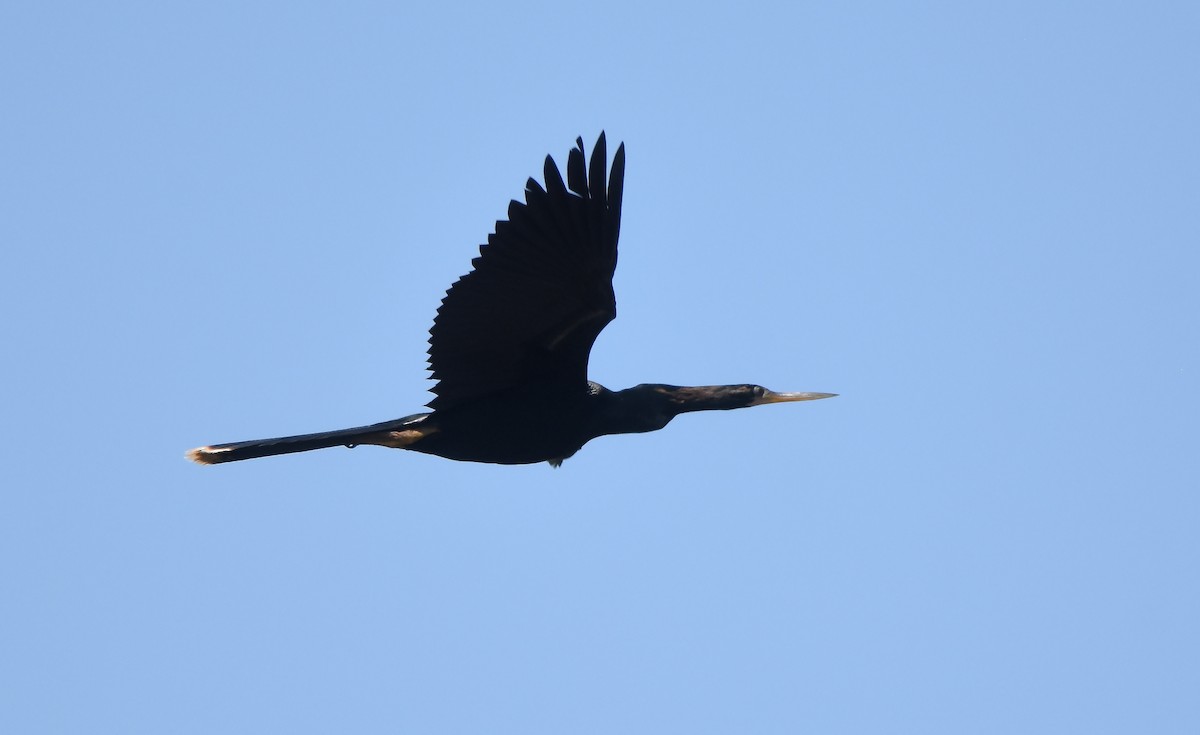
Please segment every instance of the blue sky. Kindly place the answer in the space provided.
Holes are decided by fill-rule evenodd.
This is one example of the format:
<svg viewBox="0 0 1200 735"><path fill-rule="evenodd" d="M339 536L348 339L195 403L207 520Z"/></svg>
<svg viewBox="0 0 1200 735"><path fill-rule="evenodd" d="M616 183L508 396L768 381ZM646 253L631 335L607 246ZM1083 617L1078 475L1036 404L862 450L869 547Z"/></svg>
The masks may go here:
<svg viewBox="0 0 1200 735"><path fill-rule="evenodd" d="M0 213L4 402L0 534L0 731L28 733L458 732L1193 733L1200 729L1198 342L1200 303L1200 13L1189 3L782 3L753 5L555 4L72 3L10 3L0 10ZM602 128L628 148L617 318L596 343L592 377L607 386L756 382L777 390L837 391L835 400L682 417L661 433L597 439L561 468L475 465L382 449L334 450L209 468L183 460L193 445L360 425L416 412L428 400L424 343L438 301L548 152L561 161L579 134L590 144Z"/></svg>

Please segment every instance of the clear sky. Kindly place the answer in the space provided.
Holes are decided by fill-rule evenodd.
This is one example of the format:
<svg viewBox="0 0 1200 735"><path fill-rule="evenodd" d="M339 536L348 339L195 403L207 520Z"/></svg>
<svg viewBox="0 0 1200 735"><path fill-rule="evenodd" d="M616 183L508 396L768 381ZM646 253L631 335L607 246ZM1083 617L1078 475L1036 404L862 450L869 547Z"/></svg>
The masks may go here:
<svg viewBox="0 0 1200 735"><path fill-rule="evenodd" d="M1200 255L1200 14L1195 3L511 3L55 2L6 3L0 11L0 253L3 402L0 507L0 731L7 733L1200 733ZM590 146L601 129L628 149L617 318L596 343L591 377L608 386L757 382L774 389L840 392L837 400L685 416L660 433L598 439L561 467L475 465L366 446L202 468L182 458L190 446L372 423L418 411L428 399L424 344L438 301L548 152L562 161L578 135Z"/></svg>

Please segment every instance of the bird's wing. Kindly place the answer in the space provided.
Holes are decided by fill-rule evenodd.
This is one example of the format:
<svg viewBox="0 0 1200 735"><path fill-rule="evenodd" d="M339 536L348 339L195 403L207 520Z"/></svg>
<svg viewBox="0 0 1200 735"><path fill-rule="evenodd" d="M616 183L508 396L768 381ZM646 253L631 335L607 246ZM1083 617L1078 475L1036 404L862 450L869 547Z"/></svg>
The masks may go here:
<svg viewBox="0 0 1200 735"><path fill-rule="evenodd" d="M429 362L436 396L427 406L439 410L516 386L536 382L586 385L588 356L597 336L616 315L612 278L616 267L624 169L624 146L619 146L612 163L611 175L606 177L606 141L602 132L586 167L582 138L568 156L566 184L551 156L545 159L545 189L530 177L526 185L525 203L511 201L507 220L500 220L472 263L473 269L448 288L430 331Z"/></svg>

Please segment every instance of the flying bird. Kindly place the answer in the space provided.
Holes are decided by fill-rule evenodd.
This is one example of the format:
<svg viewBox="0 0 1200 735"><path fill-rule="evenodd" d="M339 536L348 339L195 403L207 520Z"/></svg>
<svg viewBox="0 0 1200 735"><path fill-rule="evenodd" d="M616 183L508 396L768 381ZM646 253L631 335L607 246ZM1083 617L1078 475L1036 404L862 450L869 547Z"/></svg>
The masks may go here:
<svg viewBox="0 0 1200 735"><path fill-rule="evenodd" d="M810 392L777 393L752 384L689 387L646 383L614 392L588 378L588 358L599 333L617 316L612 280L616 266L625 163L624 144L619 145L608 173L605 135L601 133L588 162L581 137L567 159L566 182L550 155L544 162L544 187L531 177L526 183L524 204L514 200L472 263L473 269L448 288L430 330L428 356L435 397L426 405L432 410L381 423L334 431L206 446L190 450L186 457L206 465L339 446L373 445L416 451L455 460L505 464L548 462L557 467L593 438L613 434L651 432L663 428L678 414L828 398L837 394Z"/></svg>

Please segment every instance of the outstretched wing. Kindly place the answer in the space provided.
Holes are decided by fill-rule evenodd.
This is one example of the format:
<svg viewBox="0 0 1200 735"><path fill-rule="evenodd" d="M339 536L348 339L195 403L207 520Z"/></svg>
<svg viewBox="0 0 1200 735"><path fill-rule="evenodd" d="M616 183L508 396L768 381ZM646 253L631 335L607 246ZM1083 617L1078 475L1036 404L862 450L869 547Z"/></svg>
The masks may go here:
<svg viewBox="0 0 1200 735"><path fill-rule="evenodd" d="M530 177L526 185L525 203L511 201L507 220L500 220L472 264L474 269L449 287L430 331L429 362L436 396L427 406L440 410L509 388L532 383L586 385L588 357L597 335L616 315L612 278L616 266L624 168L624 146L618 146L608 178L605 135L601 133L586 167L582 138L568 156L566 184L550 155L545 160L545 189Z"/></svg>

